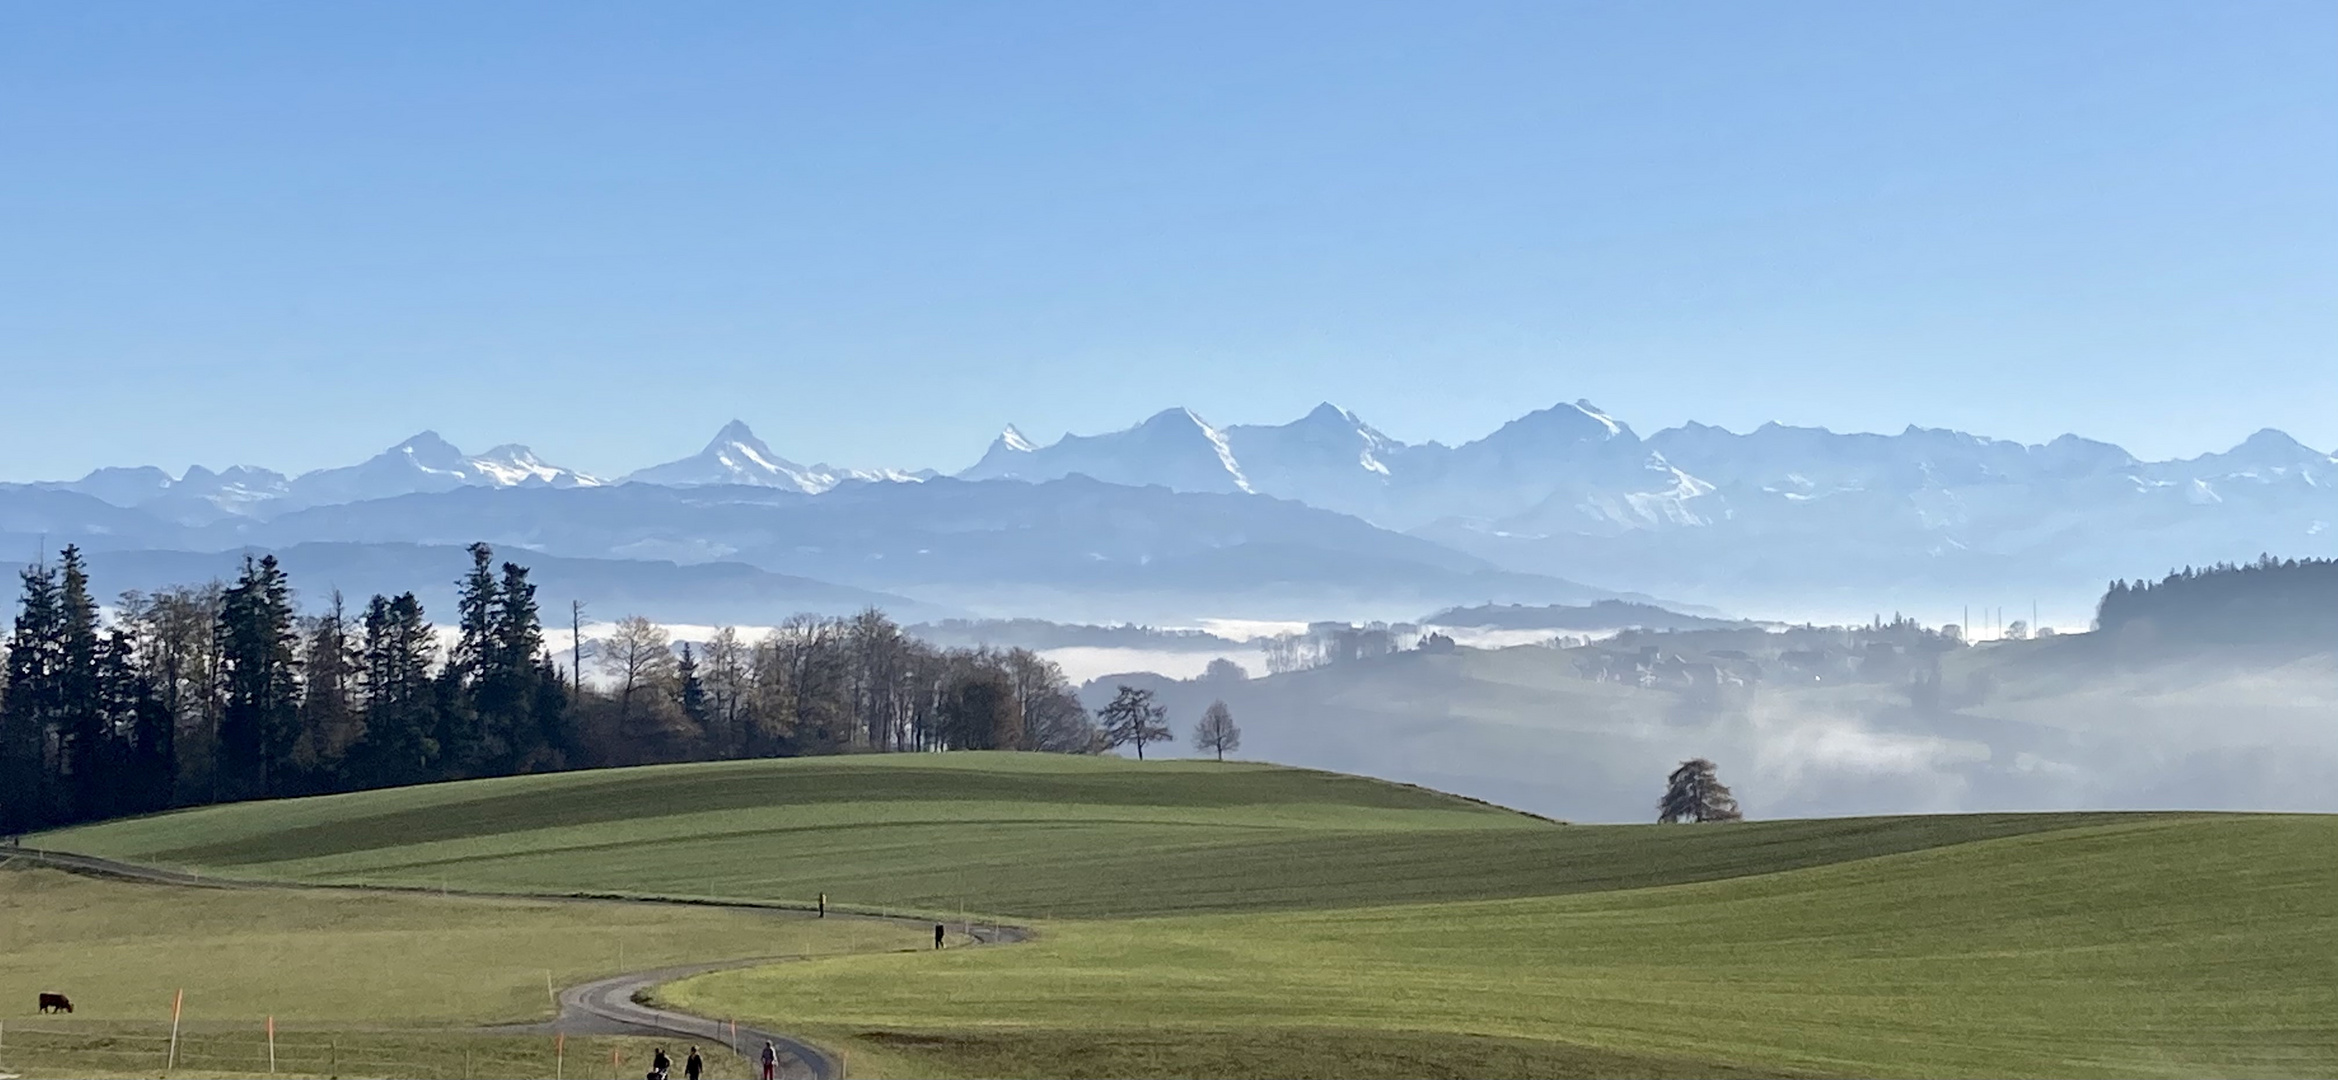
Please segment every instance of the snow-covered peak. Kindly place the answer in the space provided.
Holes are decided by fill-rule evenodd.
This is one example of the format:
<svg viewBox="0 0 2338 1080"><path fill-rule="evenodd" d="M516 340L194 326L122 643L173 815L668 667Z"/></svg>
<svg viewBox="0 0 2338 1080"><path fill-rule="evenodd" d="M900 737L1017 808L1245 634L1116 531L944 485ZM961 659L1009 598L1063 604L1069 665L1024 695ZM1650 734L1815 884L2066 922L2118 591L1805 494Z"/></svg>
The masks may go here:
<svg viewBox="0 0 2338 1080"><path fill-rule="evenodd" d="M599 483L594 477L543 462L524 446L505 444L476 457L468 455L434 431L425 430L356 465L317 470L299 476L283 486L282 495L291 506L327 505L466 487L506 487L524 485L586 486Z"/></svg>
<svg viewBox="0 0 2338 1080"><path fill-rule="evenodd" d="M818 494L849 480L880 482L917 482L931 475L891 469L852 469L821 464L803 466L776 453L743 422L735 419L722 427L698 454L638 471L627 476L625 481L673 486L739 485L776 488Z"/></svg>
<svg viewBox="0 0 2338 1080"><path fill-rule="evenodd" d="M442 437L434 430L424 430L391 448L390 452L402 454L411 459L426 462L458 462L464 457L460 450Z"/></svg>
<svg viewBox="0 0 2338 1080"><path fill-rule="evenodd" d="M1465 458L1489 458L1507 461L1516 467L1541 468L1558 458L1571 457L1585 451L1604 451L1610 443L1626 449L1638 446L1639 440L1629 427L1602 411L1585 399L1573 403L1556 405L1530 413L1509 422L1487 436L1459 448Z"/></svg>
<svg viewBox="0 0 2338 1080"><path fill-rule="evenodd" d="M743 421L735 419L723 426L698 454L638 471L626 477L627 481L677 486L740 485L787 488L801 491L824 490L823 486L809 483L805 468L774 453Z"/></svg>
<svg viewBox="0 0 2338 1080"><path fill-rule="evenodd" d="M1353 412L1325 401L1297 420L1281 425L1242 425L1223 429L1249 480L1261 491L1304 499L1313 497L1344 508L1359 499L1370 502L1392 477L1392 463L1407 448L1373 428ZM1346 499L1328 494L1336 489L1348 492Z"/></svg>
<svg viewBox="0 0 2338 1080"><path fill-rule="evenodd" d="M1336 426L1351 427L1360 423L1353 413L1325 400L1295 423L1317 427L1331 427Z"/></svg>
<svg viewBox="0 0 2338 1080"><path fill-rule="evenodd" d="M1586 399L1577 399L1570 407L1602 426L1610 437L1623 434L1624 428L1622 424L1600 410Z"/></svg>
<svg viewBox="0 0 2338 1080"><path fill-rule="evenodd" d="M2163 481L2205 481L2211 484L2225 480L2283 483L2296 481L2317 487L2338 484L2338 457L2310 448L2278 429L2261 429L2228 451L2201 455L2192 459L2154 464L2146 470L2153 479Z"/></svg>
<svg viewBox="0 0 2338 1080"><path fill-rule="evenodd" d="M958 474L961 479L1048 481L1078 474L1113 483L1166 486L1177 490L1248 493L1254 491L1224 433L1187 408L1168 408L1127 429L1093 436L1068 435L1049 446L1037 447L1010 426L975 465Z"/></svg>
<svg viewBox="0 0 2338 1080"><path fill-rule="evenodd" d="M519 444L503 444L468 459L483 479L495 486L517 486L525 484L542 484L556 486L599 486L604 482L591 475L545 463L527 447Z"/></svg>

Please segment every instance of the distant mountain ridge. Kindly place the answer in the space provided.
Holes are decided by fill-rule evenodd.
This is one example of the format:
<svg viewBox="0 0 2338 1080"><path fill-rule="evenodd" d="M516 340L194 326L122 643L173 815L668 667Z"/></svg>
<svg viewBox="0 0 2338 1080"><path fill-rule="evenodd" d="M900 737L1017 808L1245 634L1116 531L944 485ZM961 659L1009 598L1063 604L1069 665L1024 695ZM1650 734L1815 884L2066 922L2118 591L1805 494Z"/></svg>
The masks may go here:
<svg viewBox="0 0 2338 1080"><path fill-rule="evenodd" d="M824 492L847 480L915 482L933 477L932 471L866 470L843 469L825 464L799 465L773 452L743 421L733 420L718 432L712 441L696 455L629 473L625 481L675 486L739 485L778 488L812 494Z"/></svg>
<svg viewBox="0 0 2338 1080"><path fill-rule="evenodd" d="M2228 450L2171 461L2143 462L2116 445L2071 435L2034 445L1915 425L1890 435L1768 424L1743 433L1693 422L1644 436L1587 400L1536 409L1462 445L1402 442L1329 402L1286 424L1217 426L1189 408L1166 409L1124 429L1040 443L1008 425L942 502L981 518L1019 502L1012 489L1082 478L1124 488L1162 488L1174 493L1290 500L1471 555L1493 569L1750 610L1783 607L1809 614L1811 597L1836 597L1854 613L1889 603L1938 603L1956 595L1981 600L2089 594L2112 575L2271 553L2338 556L2338 458L2267 428ZM825 499L936 480L937 473L796 464L734 420L695 454L609 480L548 463L517 444L470 455L426 431L360 464L288 477L262 468L190 469L177 479L157 468L103 468L75 481L0 486L0 534L117 537L155 532L148 518L214 534L185 542L250 544L258 534L243 526L423 494L616 488L759 490ZM726 558L727 542L670 528L594 555L699 561ZM1226 581L1264 581L1266 545L1230 538L1212 550ZM1060 595L1078 591L1089 567L1051 567ZM1177 504L1135 499L1128 513L1175 513ZM563 521L534 522L538 542L554 543ZM1299 560L1284 569L1321 582L1324 571ZM368 539L304 530L314 542ZM401 541L437 543L466 536L398 536ZM1172 536L1174 522L1144 526Z"/></svg>
<svg viewBox="0 0 2338 1080"><path fill-rule="evenodd" d="M193 465L177 479L158 466L102 467L75 481L46 481L28 485L0 485L0 489L25 486L83 493L115 507L146 509L177 523L206 524L231 517L265 518L295 510L461 488L596 487L616 482L545 462L525 445L503 444L476 455L466 453L428 429L360 463L290 476L266 469L239 465L219 472ZM772 451L743 421L732 420L697 454L630 473L621 481L673 486L745 485L817 494L849 480L915 482L934 477L933 471L853 470L823 464L800 465Z"/></svg>
<svg viewBox="0 0 2338 1080"><path fill-rule="evenodd" d="M1770 424L1742 433L1694 422L1643 436L1586 400L1533 411L1461 446L1402 443L1328 402L1289 425L1213 427L1189 410L1170 410L1124 431L1039 445L1023 437L997 444L968 475L1036 480L1079 474L1181 490L1243 489L1340 511L1476 554L1502 567L1748 609L1777 605L1807 611L1814 596L1857 610L1893 602L1935 604L1984 590L2077 598L2126 568L2251 557L2258 551L2338 555L2338 458L2268 428L2228 451L2147 463L2114 445L2071 435L2035 445L1913 425L1892 436ZM1204 469L1217 443L1228 450L1222 468Z"/></svg>

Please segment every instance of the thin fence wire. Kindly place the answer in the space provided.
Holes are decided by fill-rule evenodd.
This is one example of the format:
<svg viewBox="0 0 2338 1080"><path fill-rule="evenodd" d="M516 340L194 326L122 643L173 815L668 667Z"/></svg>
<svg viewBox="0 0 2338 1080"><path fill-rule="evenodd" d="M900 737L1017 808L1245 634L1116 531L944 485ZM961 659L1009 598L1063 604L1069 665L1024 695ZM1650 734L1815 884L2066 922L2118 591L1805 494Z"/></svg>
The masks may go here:
<svg viewBox="0 0 2338 1080"><path fill-rule="evenodd" d="M564 1076L566 1080L617 1080L646 1071L650 1045L664 1045L679 1063L689 1044L667 1036L579 1036L566 1038L564 1054L552 1034L507 1035L480 1031L311 1030L278 1025L275 1043L276 1073L283 1075L407 1077L446 1080L469 1076ZM9 1060L31 1058L116 1072L163 1074L171 1045L168 1022L93 1020L86 1022L7 1023L0 1044L0 1070L17 1071ZM176 1071L268 1076L269 1050L264 1019L250 1023L210 1021L183 1026L178 1039ZM706 1056L710 1077L745 1075L726 1040L717 1035ZM414 1052L418 1043L438 1049L437 1055Z"/></svg>

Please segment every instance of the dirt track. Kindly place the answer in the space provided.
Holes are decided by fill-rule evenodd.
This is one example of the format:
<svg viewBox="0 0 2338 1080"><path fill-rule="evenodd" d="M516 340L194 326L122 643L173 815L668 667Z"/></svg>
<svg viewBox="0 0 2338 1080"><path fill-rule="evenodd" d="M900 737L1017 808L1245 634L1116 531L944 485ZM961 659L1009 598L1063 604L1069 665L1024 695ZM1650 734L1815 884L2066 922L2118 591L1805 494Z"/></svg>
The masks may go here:
<svg viewBox="0 0 2338 1080"><path fill-rule="evenodd" d="M839 1080L842 1068L825 1051L784 1034L746 1026L733 1027L727 1022L647 1006L635 998L659 984L711 971L789 961L790 957L756 956L625 973L566 988L558 992L559 1011L552 1021L487 1029L517 1033L592 1035L672 1035L705 1046L729 1046L752 1063L767 1040L778 1050L785 1080ZM191 887L251 889L329 889L389 893L576 902L708 906L758 912L775 918L814 918L813 912L758 904L668 900L640 897L514 894L380 886L263 882L211 877L64 852L8 846L0 849L0 862L19 860L76 873L135 881ZM1018 926L986 925L967 928L975 944L1009 944L1027 940L1030 931ZM902 916L833 913L829 917L883 921L930 927L932 920Z"/></svg>

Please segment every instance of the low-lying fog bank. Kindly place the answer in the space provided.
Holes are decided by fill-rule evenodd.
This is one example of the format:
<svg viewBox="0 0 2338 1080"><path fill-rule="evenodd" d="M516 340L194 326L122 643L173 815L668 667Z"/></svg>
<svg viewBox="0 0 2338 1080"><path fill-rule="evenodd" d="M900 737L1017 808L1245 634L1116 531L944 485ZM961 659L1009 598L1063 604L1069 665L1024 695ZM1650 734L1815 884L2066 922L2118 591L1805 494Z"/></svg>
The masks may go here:
<svg viewBox="0 0 2338 1080"><path fill-rule="evenodd" d="M1191 725L1211 700L1226 700L1243 731L1240 756L1423 783L1562 818L1602 822L1651 820L1665 774L1683 758L1711 757L1752 817L2075 809L2178 809L2338 811L2338 654L2234 648L2128 656L2084 636L1953 649L1931 662L1904 658L1898 671L1860 654L1833 661L1814 649L1782 649L1788 661L1764 665L1741 648L1695 649L1696 634L1563 649L1532 647L1391 655L1265 678L1176 681L1147 675L1090 684L1085 695L1097 706L1121 680L1157 689L1185 748Z"/></svg>

